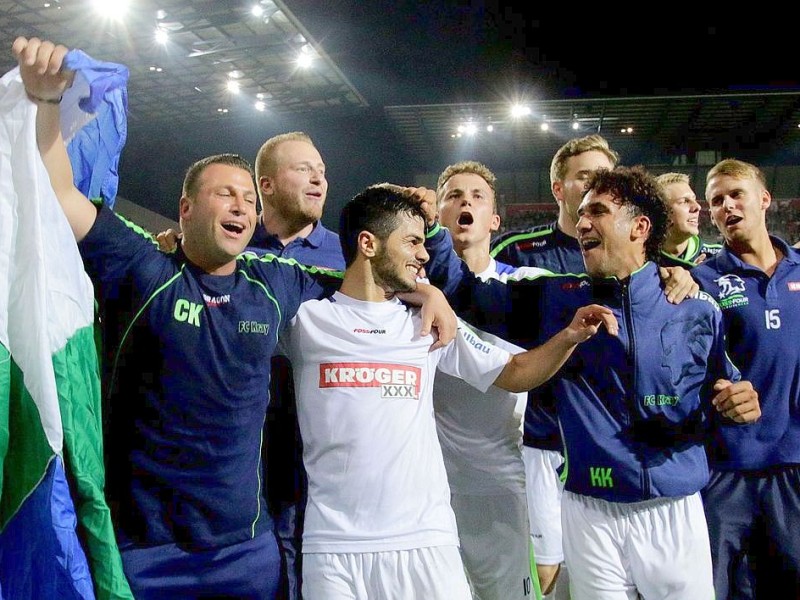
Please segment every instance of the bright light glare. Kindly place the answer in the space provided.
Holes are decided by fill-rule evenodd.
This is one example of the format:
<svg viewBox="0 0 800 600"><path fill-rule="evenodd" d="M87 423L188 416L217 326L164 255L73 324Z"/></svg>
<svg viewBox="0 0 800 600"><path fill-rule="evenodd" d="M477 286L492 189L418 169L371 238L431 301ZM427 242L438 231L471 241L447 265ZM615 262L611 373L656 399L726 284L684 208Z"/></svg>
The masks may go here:
<svg viewBox="0 0 800 600"><path fill-rule="evenodd" d="M301 53L297 59L297 63L300 68L306 69L310 67L313 62L313 58L310 54L306 53Z"/></svg>
<svg viewBox="0 0 800 600"><path fill-rule="evenodd" d="M240 92L240 85L237 81L231 80L229 80L226 85L228 91L232 93L237 94Z"/></svg>
<svg viewBox="0 0 800 600"><path fill-rule="evenodd" d="M264 11L263 7L259 5L254 5L251 10L251 14L256 17L259 17L263 15Z"/></svg>
<svg viewBox="0 0 800 600"><path fill-rule="evenodd" d="M259 101L255 102L254 106L256 110L261 112L265 111L266 105L263 101Z"/></svg>
<svg viewBox="0 0 800 600"><path fill-rule="evenodd" d="M578 130L580 127L580 125L578 121L573 121L571 126L573 130Z"/></svg>
<svg viewBox="0 0 800 600"><path fill-rule="evenodd" d="M494 129L493 124L492 126L491 124L486 126L486 131L488 132L492 132Z"/></svg>
<svg viewBox="0 0 800 600"><path fill-rule="evenodd" d="M531 107L524 105L516 104L511 107L511 116L514 118L520 118L531 114Z"/></svg>
<svg viewBox="0 0 800 600"><path fill-rule="evenodd" d="M540 124L540 130L543 131L548 131L549 129L549 124L545 122L544 122Z"/></svg>
<svg viewBox="0 0 800 600"><path fill-rule="evenodd" d="M476 134L477 130L477 126L473 123L468 123L465 127L465 133L468 135L472 136Z"/></svg>
<svg viewBox="0 0 800 600"><path fill-rule="evenodd" d="M127 12L129 6L130 0L94 0L93 4L96 11L103 16L116 20L121 20Z"/></svg>
<svg viewBox="0 0 800 600"><path fill-rule="evenodd" d="M155 39L158 44L164 45L167 43L169 38L168 33L165 29L157 28L155 32Z"/></svg>

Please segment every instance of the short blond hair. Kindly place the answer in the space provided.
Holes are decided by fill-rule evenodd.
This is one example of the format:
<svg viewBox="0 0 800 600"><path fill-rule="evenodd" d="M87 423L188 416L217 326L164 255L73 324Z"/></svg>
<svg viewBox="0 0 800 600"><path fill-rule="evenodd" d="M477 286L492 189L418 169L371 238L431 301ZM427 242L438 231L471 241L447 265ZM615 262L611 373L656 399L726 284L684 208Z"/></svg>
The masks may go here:
<svg viewBox="0 0 800 600"><path fill-rule="evenodd" d="M738 179L752 179L758 181L766 190L766 178L763 172L753 164L731 158L729 159L724 159L712 167L707 174L706 181L707 185L714 176L729 176Z"/></svg>
<svg viewBox="0 0 800 600"><path fill-rule="evenodd" d="M619 154L610 148L607 140L598 134L592 134L579 138L571 139L561 146L552 159L550 169L550 177L551 185L556 181L561 181L565 178L567 170L567 162L569 158L590 151L600 151L608 158L614 168L618 164L619 158Z"/></svg>
<svg viewBox="0 0 800 600"><path fill-rule="evenodd" d="M486 181L492 193L493 206L496 211L497 206L496 193L496 176L490 169L480 162L470 160L466 160L447 166L438 178L436 191L437 197L437 202L441 200L440 194L449 179L456 175L463 174L474 174L479 176Z"/></svg>
<svg viewBox="0 0 800 600"><path fill-rule="evenodd" d="M677 183L684 183L690 186L690 178L688 174L676 172L669 172L658 175L656 178L657 183L663 188L669 185Z"/></svg>
<svg viewBox="0 0 800 600"><path fill-rule="evenodd" d="M260 181L261 177L268 174L273 175L278 167L275 158L276 149L283 143L290 141L301 141L306 142L314 146L313 142L309 135L300 131L294 131L281 134L272 137L264 142L257 153L255 165L255 175L259 196L261 196Z"/></svg>

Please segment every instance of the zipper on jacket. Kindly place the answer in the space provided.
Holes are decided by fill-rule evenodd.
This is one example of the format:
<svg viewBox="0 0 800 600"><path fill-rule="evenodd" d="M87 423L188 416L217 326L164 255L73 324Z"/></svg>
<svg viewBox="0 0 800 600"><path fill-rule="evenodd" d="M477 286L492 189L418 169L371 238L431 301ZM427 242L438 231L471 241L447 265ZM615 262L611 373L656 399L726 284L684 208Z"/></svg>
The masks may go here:
<svg viewBox="0 0 800 600"><path fill-rule="evenodd" d="M630 390L628 391L629 425L635 426L639 418L636 398L638 387L638 362L637 358L635 329L630 294L630 279L622 284L622 301L624 318L629 337L629 358L632 365L632 378ZM642 492L642 500L650 498L650 479L648 467L642 462L640 462L641 472L641 477L640 481Z"/></svg>

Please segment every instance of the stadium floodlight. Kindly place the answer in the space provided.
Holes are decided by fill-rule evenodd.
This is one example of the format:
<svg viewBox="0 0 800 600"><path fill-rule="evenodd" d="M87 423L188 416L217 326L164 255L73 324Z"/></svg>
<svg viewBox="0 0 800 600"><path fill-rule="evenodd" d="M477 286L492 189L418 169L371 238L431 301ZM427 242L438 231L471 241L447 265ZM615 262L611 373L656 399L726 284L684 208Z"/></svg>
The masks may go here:
<svg viewBox="0 0 800 600"><path fill-rule="evenodd" d="M129 0L94 0L93 4L96 11L103 16L118 21L122 19L127 14L130 2Z"/></svg>
<svg viewBox="0 0 800 600"><path fill-rule="evenodd" d="M540 125L540 130L545 132L549 130L549 124L546 122L542 122Z"/></svg>
<svg viewBox="0 0 800 600"><path fill-rule="evenodd" d="M240 92L240 85L238 81L232 80L228 80L227 84L226 85L227 90L232 93L237 94Z"/></svg>
<svg viewBox="0 0 800 600"><path fill-rule="evenodd" d="M298 66L303 69L310 68L313 63L313 57L311 53L305 52L301 52L298 56L296 61Z"/></svg>
<svg viewBox="0 0 800 600"><path fill-rule="evenodd" d="M528 116L532 113L530 106L519 104L514 104L511 108L511 116L516 119Z"/></svg>
<svg viewBox="0 0 800 600"><path fill-rule="evenodd" d="M154 34L155 40L158 44L162 45L166 45L169 39L169 35L167 30L161 27L157 27Z"/></svg>

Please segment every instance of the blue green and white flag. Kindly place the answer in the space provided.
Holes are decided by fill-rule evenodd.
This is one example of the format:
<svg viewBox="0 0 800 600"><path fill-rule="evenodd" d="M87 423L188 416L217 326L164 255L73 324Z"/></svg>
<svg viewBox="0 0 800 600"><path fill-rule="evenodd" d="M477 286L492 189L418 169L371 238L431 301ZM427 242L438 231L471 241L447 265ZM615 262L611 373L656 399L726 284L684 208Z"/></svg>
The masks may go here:
<svg viewBox="0 0 800 600"><path fill-rule="evenodd" d="M94 341L94 301L92 285L85 273L71 229L61 211L36 148L35 123L36 107L26 97L16 68L0 80L0 600L81 598L133 598L124 575L105 497L98 357ZM79 76L64 98L62 126L66 139L79 139L84 127L117 127L126 110L126 68L95 62L84 55L73 55ZM75 165L77 159L92 161L91 150L69 151L77 176L96 188L80 187L90 198L116 191L116 161L125 139L124 129L111 132L111 142L97 144L98 152L108 152L85 168ZM91 116L79 107L81 97L84 106L91 104L97 113ZM92 64L104 67L99 77L92 77ZM114 170L109 176L95 173L97 169ZM106 100L91 103L97 92ZM99 129L88 137L98 141Z"/></svg>

